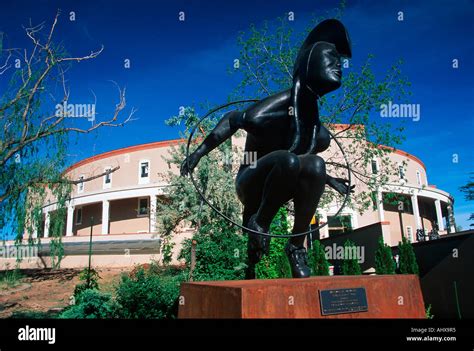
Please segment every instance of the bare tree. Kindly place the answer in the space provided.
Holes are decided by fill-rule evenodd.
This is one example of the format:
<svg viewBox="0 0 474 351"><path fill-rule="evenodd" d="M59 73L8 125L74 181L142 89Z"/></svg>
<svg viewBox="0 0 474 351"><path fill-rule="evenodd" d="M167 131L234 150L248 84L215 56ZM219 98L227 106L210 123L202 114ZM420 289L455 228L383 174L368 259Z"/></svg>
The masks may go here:
<svg viewBox="0 0 474 351"><path fill-rule="evenodd" d="M42 23L38 25L29 24L23 28L30 43L28 48L21 49L17 48L1 49L0 56L0 79L7 79L9 86L0 98L0 217L15 216L18 223L18 235L22 234L27 201L26 195L40 202L44 197L45 187L67 190L63 185L77 184L79 180L71 180L62 172L66 165L66 152L69 135L74 134L88 134L104 127L121 127L132 120L136 110L132 108L125 115L126 101L125 88L121 88L114 82L118 92L118 101L111 115L99 122L95 122L95 115L92 125L86 128L80 128L66 111L58 112L57 105L68 105L70 90L67 73L73 64L92 60L98 57L104 50L103 46L84 55L69 55L63 45L55 42L54 36L60 16L59 9L51 24ZM103 173L97 174L81 181L86 182L116 171L118 166ZM56 194L58 198L67 199L68 195L60 196ZM5 224L0 221L0 228Z"/></svg>

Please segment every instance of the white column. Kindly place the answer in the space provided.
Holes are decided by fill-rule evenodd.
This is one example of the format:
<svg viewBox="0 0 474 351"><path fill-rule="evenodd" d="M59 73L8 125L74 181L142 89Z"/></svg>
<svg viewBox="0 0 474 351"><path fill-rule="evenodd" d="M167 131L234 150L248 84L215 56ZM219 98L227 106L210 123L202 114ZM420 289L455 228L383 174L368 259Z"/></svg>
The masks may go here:
<svg viewBox="0 0 474 351"><path fill-rule="evenodd" d="M110 202L107 200L103 200L102 203L102 235L109 234L109 206Z"/></svg>
<svg viewBox="0 0 474 351"><path fill-rule="evenodd" d="M358 222L357 213L354 211L349 211L351 212L350 214L352 229L354 230L358 228Z"/></svg>
<svg viewBox="0 0 474 351"><path fill-rule="evenodd" d="M438 229L439 231L443 231L444 229L444 225L443 218L442 214L441 203L439 199L436 199L435 202L436 213L437 219Z"/></svg>
<svg viewBox="0 0 474 351"><path fill-rule="evenodd" d="M32 234L32 238L37 238L38 236L38 232L36 226L35 227L33 230Z"/></svg>
<svg viewBox="0 0 474 351"><path fill-rule="evenodd" d="M384 218L383 199L383 195L382 191L378 190L377 192L376 199L378 213L379 221L382 222L386 219Z"/></svg>
<svg viewBox="0 0 474 351"><path fill-rule="evenodd" d="M150 196L150 216L149 220L150 226L149 231L150 229L150 233L156 233L157 231L156 220L157 200L157 196L153 194L151 195Z"/></svg>
<svg viewBox="0 0 474 351"><path fill-rule="evenodd" d="M32 229L31 238L36 239L38 236L38 227L36 221L30 216L29 215L28 222L32 227ZM23 236L23 239L25 239L25 236Z"/></svg>
<svg viewBox="0 0 474 351"><path fill-rule="evenodd" d="M417 228L415 229L422 229L422 225L420 216L419 211L417 195L412 195L411 198L412 205L413 209L413 213L415 218Z"/></svg>
<svg viewBox="0 0 474 351"><path fill-rule="evenodd" d="M45 238L49 237L49 233L50 219L50 214L51 213L47 212L45 214L44 232L44 236Z"/></svg>
<svg viewBox="0 0 474 351"><path fill-rule="evenodd" d="M325 238L329 237L329 232L328 227L327 225L320 229L320 238ZM321 214L320 223L322 222L327 223L328 219L327 216L327 212L321 210L320 212Z"/></svg>
<svg viewBox="0 0 474 351"><path fill-rule="evenodd" d="M456 232L454 216L453 208L451 203L449 203L447 207L448 213L448 218L450 233L454 233Z"/></svg>
<svg viewBox="0 0 474 351"><path fill-rule="evenodd" d="M66 236L73 236L73 226L74 210L74 206L70 205L69 205L67 209L67 213L66 230Z"/></svg>

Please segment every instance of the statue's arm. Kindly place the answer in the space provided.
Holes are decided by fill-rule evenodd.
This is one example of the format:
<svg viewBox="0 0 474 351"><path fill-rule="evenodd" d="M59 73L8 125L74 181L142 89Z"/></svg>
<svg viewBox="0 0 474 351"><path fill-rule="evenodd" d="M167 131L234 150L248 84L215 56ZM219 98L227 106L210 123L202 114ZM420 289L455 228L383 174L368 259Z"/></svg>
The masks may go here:
<svg viewBox="0 0 474 351"><path fill-rule="evenodd" d="M294 152L298 147L300 143L301 135L301 127L300 123L301 119L301 114L305 112L300 110L303 108L300 102L302 94L308 94L308 92L304 92L302 87L304 83L302 78L298 74L294 79L293 85L291 91L291 106L293 109L293 121L295 128L295 133L292 145L289 151ZM320 132L321 124L319 117L319 113L316 108L316 115L312 116L315 120L311 136L311 143L306 153L315 153L318 147L318 133Z"/></svg>
<svg viewBox="0 0 474 351"><path fill-rule="evenodd" d="M299 76L296 76L291 90L291 106L293 109L293 118L295 129L294 133L294 137L292 145L289 150L291 152L295 151L299 144L300 140L299 107L298 101L301 88L301 81Z"/></svg>
<svg viewBox="0 0 474 351"><path fill-rule="evenodd" d="M225 114L212 131L192 154L189 155L189 159L185 159L182 164L180 171L182 176L186 175L195 168L201 158L206 155L221 144L228 139L239 129L242 124L242 113L239 111L232 111ZM188 166L188 161L189 163L189 169Z"/></svg>

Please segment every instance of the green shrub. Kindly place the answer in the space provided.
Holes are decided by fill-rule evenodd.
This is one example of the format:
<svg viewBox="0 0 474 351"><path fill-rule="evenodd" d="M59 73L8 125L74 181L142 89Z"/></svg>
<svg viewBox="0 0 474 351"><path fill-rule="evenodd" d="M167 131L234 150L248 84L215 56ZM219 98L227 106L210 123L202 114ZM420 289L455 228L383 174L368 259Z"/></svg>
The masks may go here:
<svg viewBox="0 0 474 351"><path fill-rule="evenodd" d="M345 254L350 250L350 252L355 253L356 251L354 242L353 242L349 239L345 241L344 246L344 258L342 266L342 274L345 275L360 275L362 274L360 265L359 265L357 257L353 254L349 257L350 256Z"/></svg>
<svg viewBox="0 0 474 351"><path fill-rule="evenodd" d="M430 303L425 309L425 313L426 319L433 319L434 317L434 316L431 311L432 306L431 305Z"/></svg>
<svg viewBox="0 0 474 351"><path fill-rule="evenodd" d="M313 247L309 250L308 257L309 265L312 271L312 275L319 276L325 276L329 275L329 262L327 261L324 249L319 240L314 240L312 246Z"/></svg>
<svg viewBox="0 0 474 351"><path fill-rule="evenodd" d="M236 229L223 221L218 222L202 226L192 239L187 239L183 241L183 247L178 258L185 260L187 269L189 271L191 260L191 250L192 240L196 240L196 264L193 273L193 281L201 281L234 280L245 279L247 237L236 233Z"/></svg>
<svg viewBox="0 0 474 351"><path fill-rule="evenodd" d="M166 265L162 265L155 261L152 261L148 266L148 273L151 274L165 276L175 276L182 275L186 272L185 271L182 266Z"/></svg>
<svg viewBox="0 0 474 351"><path fill-rule="evenodd" d="M59 318L68 319L105 319L114 318L117 313L117 306L113 299L111 294L107 293L103 293L94 289L86 289L77 295L74 305L68 307L60 314Z"/></svg>
<svg viewBox="0 0 474 351"><path fill-rule="evenodd" d="M164 319L174 318L177 316L180 285L184 280L185 274L180 274L173 276L166 276L147 273L142 269L139 269L133 277L123 275L120 283L116 289L116 300L119 307L117 316L121 318L138 319L151 319L149 318Z"/></svg>
<svg viewBox="0 0 474 351"><path fill-rule="evenodd" d="M79 280L83 282L78 284L77 284L74 291L74 295L76 299L83 291L89 289L93 289L98 290L99 288L98 280L100 279L98 272L94 269L89 270L88 268L84 268L86 269L82 270L79 276Z"/></svg>
<svg viewBox="0 0 474 351"><path fill-rule="evenodd" d="M384 243L383 236L380 236L378 240L378 245L377 249L375 253L375 266L376 274L395 274L396 268L396 264L393 258L391 249L388 245Z"/></svg>
<svg viewBox="0 0 474 351"><path fill-rule="evenodd" d="M291 278L291 270L288 259L285 253L284 249L288 239L286 238L271 238L269 254L264 256L260 262L255 267L255 272L257 280L259 279ZM285 208L280 208L273 220L270 229L270 233L278 235L285 235L289 233L289 227L287 217L287 212Z"/></svg>
<svg viewBox="0 0 474 351"><path fill-rule="evenodd" d="M416 258L412 245L405 236L402 236L402 242L399 242L398 248L399 250L399 269L401 274L419 274L419 268L417 263Z"/></svg>

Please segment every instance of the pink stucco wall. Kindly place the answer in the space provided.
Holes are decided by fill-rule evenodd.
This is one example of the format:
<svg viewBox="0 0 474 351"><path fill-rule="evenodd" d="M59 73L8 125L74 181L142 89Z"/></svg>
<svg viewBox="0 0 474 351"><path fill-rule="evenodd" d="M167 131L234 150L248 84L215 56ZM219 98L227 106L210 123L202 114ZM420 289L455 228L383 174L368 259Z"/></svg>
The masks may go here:
<svg viewBox="0 0 474 351"><path fill-rule="evenodd" d="M84 204L76 206L75 214L78 208L82 208L82 224L76 225L73 221L73 234L80 237L90 235L90 217L94 216L93 233L96 237L102 234L102 207L101 198L107 194L121 194L121 192L128 191L126 198L114 199L110 201L109 222L109 234L137 233L150 232L151 227L150 216L137 216L139 191L145 189L154 189L166 187L166 173L171 172L178 173L177 167L169 164L165 159L169 157L170 149L177 146L182 141L174 140L133 146L104 153L81 161L66 170L66 174L72 179L78 179L81 175L85 178L93 177L102 173L108 168L121 167L111 175L111 182L110 187L104 186L104 177L100 177L84 184L84 192L78 193L78 186L74 186L72 195L74 199L85 200ZM398 150L389 155L392 164L397 165L406 162L405 173L405 180L401 181L397 174L390 178L390 182L396 185L407 186L420 189L427 186L428 182L426 171L423 163L414 156ZM384 216L385 226L389 226L386 231L391 233L390 243L396 245L401 238L400 233L399 215L395 212L385 211ZM379 212L370 208L362 213L354 213L358 228L379 222ZM183 229L175 235L176 248L175 257L179 253L180 245L183 239L192 235L192 231L183 224ZM324 152L321 156L326 159L330 157L340 162L344 162L336 145L332 143L330 149ZM139 170L140 162L145 160L149 162L149 179L143 183L139 176ZM404 232L407 226L411 226L415 238L416 222L413 214L402 214ZM233 146L241 152L244 146L245 133L241 133L240 137L233 138ZM356 186L355 193L367 191L367 185L353 177L353 182ZM350 150L351 139L340 139L345 150ZM427 219L422 219L426 230L431 230L431 222ZM417 172L419 172L421 180L421 187L418 183ZM348 158L355 157L354 153L348 152ZM370 174L370 163L368 166Z"/></svg>

